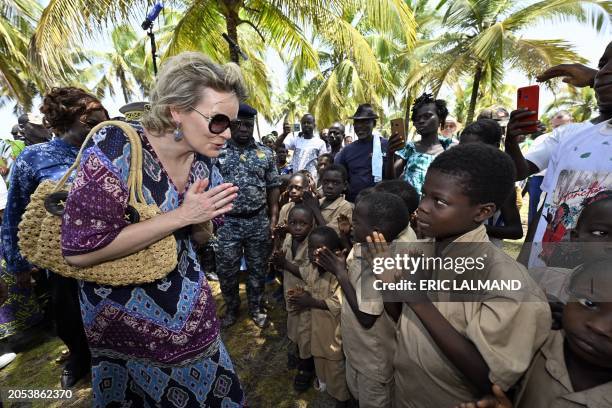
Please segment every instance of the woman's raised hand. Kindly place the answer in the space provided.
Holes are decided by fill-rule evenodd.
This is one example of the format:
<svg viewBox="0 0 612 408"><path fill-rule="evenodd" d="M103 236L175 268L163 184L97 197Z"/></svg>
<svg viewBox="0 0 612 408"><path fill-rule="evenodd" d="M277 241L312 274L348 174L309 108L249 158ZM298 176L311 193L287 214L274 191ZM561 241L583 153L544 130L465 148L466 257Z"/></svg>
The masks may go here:
<svg viewBox="0 0 612 408"><path fill-rule="evenodd" d="M231 211L233 207L232 202L237 196L238 188L230 183L224 183L209 190L205 191L209 183L208 179L198 180L191 185L186 193L182 204L177 210L179 216L184 225L199 224Z"/></svg>

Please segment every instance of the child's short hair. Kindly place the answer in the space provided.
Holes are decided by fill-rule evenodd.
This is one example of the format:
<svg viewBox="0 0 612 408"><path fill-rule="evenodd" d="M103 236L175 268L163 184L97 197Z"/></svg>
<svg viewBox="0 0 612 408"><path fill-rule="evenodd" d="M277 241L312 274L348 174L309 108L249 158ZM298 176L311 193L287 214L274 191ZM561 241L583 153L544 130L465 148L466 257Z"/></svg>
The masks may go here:
<svg viewBox="0 0 612 408"><path fill-rule="evenodd" d="M408 225L410 214L404 202L399 196L389 193L372 191L372 193L366 195L357 202L357 206L366 206L370 225L375 226L380 228L387 241L394 240Z"/></svg>
<svg viewBox="0 0 612 408"><path fill-rule="evenodd" d="M282 144L278 146L275 146L277 147L273 150L277 151L281 150L288 151L287 147L283 144Z"/></svg>
<svg viewBox="0 0 612 408"><path fill-rule="evenodd" d="M302 203L298 203L290 209L289 213L288 211L287 219L291 218L292 214L293 214L298 211L302 211L306 213L314 220L314 215L311 209L303 204Z"/></svg>
<svg viewBox="0 0 612 408"><path fill-rule="evenodd" d="M311 174L309 172L305 171L299 171L290 175L289 181L290 183L290 180L296 177L301 177L305 183L305 186L303 187L307 188L310 182L309 174Z"/></svg>
<svg viewBox="0 0 612 408"><path fill-rule="evenodd" d="M502 136L502 129L498 122L491 119L481 118L465 127L461 135L463 138L463 135L472 134L477 136L483 143L497 147L500 145Z"/></svg>
<svg viewBox="0 0 612 408"><path fill-rule="evenodd" d="M310 240L313 236L317 236L321 237L325 246L332 251L335 251L341 248L341 242L339 236L333 228L326 226L320 226L313 229L310 234Z"/></svg>
<svg viewBox="0 0 612 408"><path fill-rule="evenodd" d="M319 156L317 160L321 159L322 158L328 158L333 164L333 158L332 154L328 153L324 153Z"/></svg>
<svg viewBox="0 0 612 408"><path fill-rule="evenodd" d="M576 223L576 229L581 224L581 220L589 214L589 210L591 206L602 201L612 200L612 190L604 190L592 196L586 198L582 203L582 209Z"/></svg>
<svg viewBox="0 0 612 408"><path fill-rule="evenodd" d="M331 164L331 165L324 169L320 175L320 179L323 179L324 175L328 172L334 171L340 173L344 181L348 180L348 174L345 167L343 165L335 164Z"/></svg>
<svg viewBox="0 0 612 408"><path fill-rule="evenodd" d="M373 193L374 193L374 187L367 187L363 189L362 189L357 195L355 199L355 204L357 204L360 200Z"/></svg>
<svg viewBox="0 0 612 408"><path fill-rule="evenodd" d="M429 167L428 171L438 171L458 179L463 189L464 194L469 198L472 204L481 204L493 202L499 209L514 189L516 174L513 162L509 155L494 147L481 143L470 143L468 144L460 144L445 151L436 157Z"/></svg>
<svg viewBox="0 0 612 408"><path fill-rule="evenodd" d="M411 184L399 179L393 180L384 180L373 187L375 192L385 192L399 196L404 202L410 214L414 213L418 207L419 203L419 196L415 188Z"/></svg>

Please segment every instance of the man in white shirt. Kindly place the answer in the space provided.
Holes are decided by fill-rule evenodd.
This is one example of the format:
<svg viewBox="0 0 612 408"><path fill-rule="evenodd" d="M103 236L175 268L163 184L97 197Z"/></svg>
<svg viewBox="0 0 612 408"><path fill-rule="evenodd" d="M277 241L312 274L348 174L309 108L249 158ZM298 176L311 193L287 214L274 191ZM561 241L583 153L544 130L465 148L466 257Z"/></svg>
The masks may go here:
<svg viewBox="0 0 612 408"><path fill-rule="evenodd" d="M310 172L316 182L318 178L317 167L317 158L321 155L328 152L327 144L318 136L314 132L316 127L314 115L307 113L301 118L301 131L297 136L293 133L286 132L287 128L284 128L282 133L275 142L277 147L280 147L283 143L288 150L293 150L292 162L291 163L294 173L304 169Z"/></svg>
<svg viewBox="0 0 612 408"><path fill-rule="evenodd" d="M533 218L537 216L538 210L540 203L542 192L541 187L546 171L545 169L540 172L533 175L528 178L527 189L529 196L529 204L528 223L530 224ZM550 120L550 124L553 130L560 129L556 132L560 132L562 127L573 122L571 114L567 110L562 110L555 113ZM530 152L538 152L540 144L545 143L547 138L552 137L552 132L549 132L534 139L528 148L527 155L528 157Z"/></svg>
<svg viewBox="0 0 612 408"><path fill-rule="evenodd" d="M607 123L612 117L612 41L607 47L599 62L598 71L576 64L565 64L551 68L537 78L542 81L561 76L565 77L564 82L577 86L593 86L597 98L600 115L592 120L577 124L570 124L554 130L543 142L536 146L523 157L517 141L520 135L527 133L525 127L540 125L539 121L525 122L520 121L534 112L516 111L512 113L506 138L506 151L514 160L519 180L547 169L541 188L547 195L534 234L533 225L526 241L533 240L528 266L554 265L563 255L557 256L553 260L552 254L561 246L554 247L556 243L566 241L582 208L581 204L584 199L604 190L612 189L612 125Z"/></svg>

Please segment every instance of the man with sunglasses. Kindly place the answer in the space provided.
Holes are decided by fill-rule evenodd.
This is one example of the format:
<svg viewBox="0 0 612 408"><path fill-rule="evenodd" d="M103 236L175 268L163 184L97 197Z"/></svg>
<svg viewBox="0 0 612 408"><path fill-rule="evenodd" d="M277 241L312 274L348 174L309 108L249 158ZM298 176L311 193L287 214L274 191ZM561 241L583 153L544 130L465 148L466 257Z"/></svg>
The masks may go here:
<svg viewBox="0 0 612 408"><path fill-rule="evenodd" d="M239 127L233 128L231 138L219 155L218 165L225 182L229 182L239 187L238 196L234 201L232 211L225 215L224 225L218 230L218 246L216 256L217 272L226 306L226 315L220 320L223 327L231 326L236 322L239 312L240 301L238 277L241 257L245 255L247 267L247 292L249 315L258 327L262 328L268 325L268 318L263 306L263 299L268 257L271 247L270 233L277 221L280 179L272 150L263 144L255 141L253 135L257 111L248 105L241 103L238 113Z"/></svg>

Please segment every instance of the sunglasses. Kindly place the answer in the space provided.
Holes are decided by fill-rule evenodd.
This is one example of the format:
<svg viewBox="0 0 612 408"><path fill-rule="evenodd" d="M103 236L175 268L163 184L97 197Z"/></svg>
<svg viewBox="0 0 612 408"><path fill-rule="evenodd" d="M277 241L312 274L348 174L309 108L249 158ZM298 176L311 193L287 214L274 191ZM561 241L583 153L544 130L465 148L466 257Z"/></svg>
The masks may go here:
<svg viewBox="0 0 612 408"><path fill-rule="evenodd" d="M241 125L241 121L236 119L232 120L227 116L223 114L216 114L212 116L207 116L202 113L194 107L190 107L192 109L209 122L209 131L213 134L220 134L229 128L233 132L238 131Z"/></svg>

